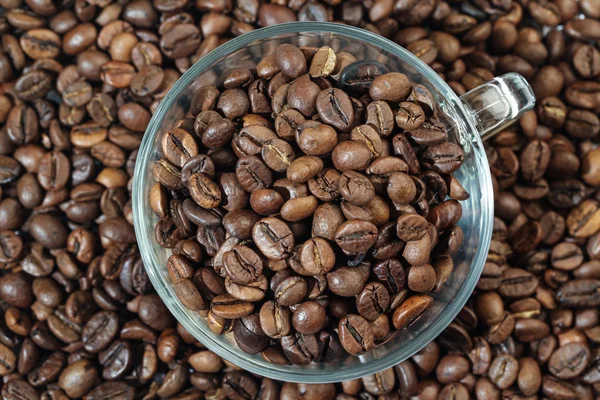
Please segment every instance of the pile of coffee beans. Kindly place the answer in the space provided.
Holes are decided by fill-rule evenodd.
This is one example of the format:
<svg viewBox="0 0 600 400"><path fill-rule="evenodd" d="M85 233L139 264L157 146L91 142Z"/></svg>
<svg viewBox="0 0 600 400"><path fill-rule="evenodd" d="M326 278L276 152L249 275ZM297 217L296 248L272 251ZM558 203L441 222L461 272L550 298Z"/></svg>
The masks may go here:
<svg viewBox="0 0 600 400"><path fill-rule="evenodd" d="M239 348L275 363L306 364L338 360L340 347L352 355L361 355L389 339L423 315L434 302L429 293L440 290L453 273L453 256L461 246L463 234L457 223L463 213L459 201L470 196L452 174L463 164L463 149L450 141L434 97L425 87L373 60L358 60L350 53L326 47L295 46L286 42L257 62L256 71L239 67L224 73L222 86L203 86L192 94L189 117L174 122L174 128L160 133L161 155L152 168L157 181L150 192L150 206L159 219L154 228L157 243L174 251L165 265L179 300L188 308L207 317L209 327L219 335L232 331Z"/></svg>
<svg viewBox="0 0 600 400"><path fill-rule="evenodd" d="M65 399L72 398L260 400L512 399L591 400L600 396L600 232L600 149L600 83L599 79L600 3L596 0L344 0L0 0L0 310L0 371L3 399ZM389 370L353 381L320 385L283 383L249 374L204 348L172 318L146 278L131 224L130 182L138 147L148 119L173 83L191 64L224 41L261 26L299 20L337 21L366 29L402 44L438 72L459 95L499 74L514 71L523 74L534 86L538 107L486 144L495 185L496 213L494 237L484 273L471 300L445 332L416 355Z"/></svg>

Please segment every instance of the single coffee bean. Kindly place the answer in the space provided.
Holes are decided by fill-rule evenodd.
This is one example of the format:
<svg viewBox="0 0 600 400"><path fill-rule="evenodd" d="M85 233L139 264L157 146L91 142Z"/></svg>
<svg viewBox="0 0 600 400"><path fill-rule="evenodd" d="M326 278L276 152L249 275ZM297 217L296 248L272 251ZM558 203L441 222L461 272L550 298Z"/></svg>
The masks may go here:
<svg viewBox="0 0 600 400"><path fill-rule="evenodd" d="M389 104L382 100L374 101L368 104L366 110L366 123L374 127L382 137L388 137L394 129L394 114Z"/></svg>
<svg viewBox="0 0 600 400"><path fill-rule="evenodd" d="M24 52L30 57L34 59L51 58L56 58L59 54L61 41L59 36L50 30L46 29L31 29L22 35L19 42Z"/></svg>
<svg viewBox="0 0 600 400"><path fill-rule="evenodd" d="M552 374L558 378L563 379L571 379L581 374L588 364L590 355L589 350L586 345L584 345L577 343L571 343L557 349L552 355L549 361L549 369Z"/></svg>
<svg viewBox="0 0 600 400"><path fill-rule="evenodd" d="M300 50L295 46L288 44L283 44L278 46L275 52L275 61L280 70L284 72L289 77L293 79L305 73L306 73L307 67L306 59Z"/></svg>
<svg viewBox="0 0 600 400"><path fill-rule="evenodd" d="M338 186L340 193L344 199L356 205L364 205L370 202L374 198L375 194L373 185L367 177L355 171L345 171L339 178Z"/></svg>
<svg viewBox="0 0 600 400"><path fill-rule="evenodd" d="M181 167L191 158L198 154L198 147L192 135L184 130L177 128L170 131L163 136L161 144L163 152L168 160L176 166Z"/></svg>
<svg viewBox="0 0 600 400"><path fill-rule="evenodd" d="M263 267L262 262L258 255L252 250L245 246L236 246L232 250L225 253L223 259L225 269L229 277L236 283L243 284L247 284L257 280L262 272Z"/></svg>
<svg viewBox="0 0 600 400"><path fill-rule="evenodd" d="M388 68L382 64L375 61L356 61L346 66L342 71L340 77L340 81L352 90L367 92L374 79L388 72Z"/></svg>
<svg viewBox="0 0 600 400"><path fill-rule="evenodd" d="M433 290L436 284L436 273L433 267L429 264L424 264L420 265L412 265L408 271L407 280L407 284L410 289L415 292L429 292Z"/></svg>
<svg viewBox="0 0 600 400"><path fill-rule="evenodd" d="M390 302L389 293L382 283L373 282L366 285L362 292L356 297L356 307L361 316L362 316L369 321L373 321L386 312Z"/></svg>
<svg viewBox="0 0 600 400"><path fill-rule="evenodd" d="M324 327L326 320L326 311L324 307L315 301L306 301L308 302L301 303L295 310L292 316L292 325L297 332L306 335L314 334L320 331Z"/></svg>
<svg viewBox="0 0 600 400"><path fill-rule="evenodd" d="M271 301L267 301L262 306L259 314L260 320L260 324L265 334L270 337L275 339L279 339L289 334L291 327L291 314L288 308L280 306L279 302Z"/></svg>
<svg viewBox="0 0 600 400"><path fill-rule="evenodd" d="M291 306L297 304L304 299L307 290L307 286L306 282L302 277L293 276L283 280L282 282L277 285L274 291L275 301L282 306Z"/></svg>
<svg viewBox="0 0 600 400"><path fill-rule="evenodd" d="M407 327L415 321L426 311L430 308L433 302L433 298L427 295L417 295L409 297L399 307L395 309L392 320L395 328L399 330Z"/></svg>
<svg viewBox="0 0 600 400"><path fill-rule="evenodd" d="M570 234L576 237L588 237L597 232L597 223L600 218L600 203L594 200L588 199L581 203L569 213L566 222Z"/></svg>
<svg viewBox="0 0 600 400"><path fill-rule="evenodd" d="M351 140L339 143L333 150L331 157L334 165L338 170L342 172L350 170L363 170L368 167L373 157L373 153L370 151L368 146L360 141Z"/></svg>
<svg viewBox="0 0 600 400"><path fill-rule="evenodd" d="M215 316L227 319L237 319L251 314L254 308L253 304L245 301L239 300L227 294L223 294L215 297L211 302L210 309Z"/></svg>
<svg viewBox="0 0 600 400"><path fill-rule="evenodd" d="M600 281L591 279L583 279L581 280L573 280L566 283L559 289L556 295L560 304L566 307L595 307L600 301L597 288L600 283Z"/></svg>
<svg viewBox="0 0 600 400"><path fill-rule="evenodd" d="M374 340L373 333L369 324L363 317L351 314L345 317L339 322L338 329L341 344L348 353L355 355L363 354L372 348L374 344Z"/></svg>
<svg viewBox="0 0 600 400"><path fill-rule="evenodd" d="M312 77L326 77L330 75L333 71L336 65L336 54L334 50L327 46L322 46L315 54L311 62L309 72Z"/></svg>
<svg viewBox="0 0 600 400"><path fill-rule="evenodd" d="M100 312L91 317L83 328L81 337L86 350L92 353L97 353L106 348L115 337L118 332L118 317L116 313L103 311L105 312Z"/></svg>
<svg viewBox="0 0 600 400"><path fill-rule="evenodd" d="M418 240L422 239L427 233L427 220L421 216L417 214L404 214L398 218L397 225L397 236L401 239L405 241L409 241Z"/></svg>
<svg viewBox="0 0 600 400"><path fill-rule="evenodd" d="M319 93L316 99L316 107L320 117L326 123L332 125L338 129L343 131L349 129L354 122L354 108L349 96L340 89L335 88L323 90Z"/></svg>
<svg viewBox="0 0 600 400"><path fill-rule="evenodd" d="M509 354L503 354L496 357L491 364L488 373L491 381L500 389L506 389L514 383L517 377L519 365L517 360Z"/></svg>
<svg viewBox="0 0 600 400"><path fill-rule="evenodd" d="M255 223L252 234L253 239L260 251L268 258L276 260L288 258L294 246L294 237L287 224L280 220L275 218L265 218Z"/></svg>
<svg viewBox="0 0 600 400"><path fill-rule="evenodd" d="M361 220L351 220L343 223L337 230L335 236L336 243L345 251L352 253L361 253L365 252L374 244L377 237L377 227L373 224L367 221Z"/></svg>
<svg viewBox="0 0 600 400"><path fill-rule="evenodd" d="M74 363L67 365L64 371L60 375L58 382L59 387L64 390L69 397L81 397L91 390L94 384L94 382L97 377L97 371L89 360L81 360Z"/></svg>
<svg viewBox="0 0 600 400"><path fill-rule="evenodd" d="M206 209L216 208L221 203L221 191L215 182L211 181L209 177L202 173L193 173L188 182L188 189L194 201L200 206Z"/></svg>
<svg viewBox="0 0 600 400"><path fill-rule="evenodd" d="M408 168L411 173L415 174L420 172L420 164L418 159L414 150L411 146L406 136L402 134L398 134L393 137L392 142L395 154L399 155L402 160L408 165Z"/></svg>
<svg viewBox="0 0 600 400"><path fill-rule="evenodd" d="M229 234L234 237L241 240L246 240L251 238L253 226L260 219L259 215L251 210L239 210L233 211L225 215L222 221L222 225Z"/></svg>
<svg viewBox="0 0 600 400"><path fill-rule="evenodd" d="M323 275L330 271L335 265L335 261L336 259L334 251L330 244L325 240L319 237L310 239L303 244L298 251L301 264L299 270L293 263L292 268L298 273L302 275L312 276Z"/></svg>
<svg viewBox="0 0 600 400"><path fill-rule="evenodd" d="M463 151L457 145L447 142L446 142L429 147L427 149L421 156L423 162L437 172L447 174L455 171L459 168L463 161L464 157Z"/></svg>
<svg viewBox="0 0 600 400"><path fill-rule="evenodd" d="M315 335L305 335L298 332L293 335L282 337L280 341L282 349L285 355L293 364L300 365L309 365L319 354L319 345Z"/></svg>
<svg viewBox="0 0 600 400"><path fill-rule="evenodd" d="M264 350L269 345L269 337L265 335L261 327L258 313L257 313L235 320L233 327L233 333L237 344L242 350L249 354L257 354Z"/></svg>
<svg viewBox="0 0 600 400"><path fill-rule="evenodd" d="M262 160L255 156L246 156L239 159L236 165L236 175L240 184L247 192L251 192L259 188L269 187L272 185L273 179L272 172Z"/></svg>
<svg viewBox="0 0 600 400"><path fill-rule="evenodd" d="M199 311L205 309L206 305L204 300L198 289L194 283L189 279L180 279L174 286L174 290L177 297L182 303L185 307L193 311Z"/></svg>
<svg viewBox="0 0 600 400"><path fill-rule="evenodd" d="M320 89L318 85L312 81L308 75L303 75L292 81L286 91L287 96L286 97L288 107L298 110L305 116L310 116L314 114L316 109L316 101L318 94L319 96ZM277 111L281 109L276 102L277 95L275 95L273 99L273 108Z"/></svg>
<svg viewBox="0 0 600 400"><path fill-rule="evenodd" d="M273 170L279 172L285 172L290 165L294 160L295 156L293 148L285 141L281 139L271 139L263 143L261 154L266 165Z"/></svg>
<svg viewBox="0 0 600 400"><path fill-rule="evenodd" d="M347 266L341 267L330 272L326 275L328 288L335 294L344 297L352 297L358 295L363 289L368 278L369 270L368 265L363 263L356 267Z"/></svg>
<svg viewBox="0 0 600 400"><path fill-rule="evenodd" d="M371 83L369 93L373 100L382 100L396 102L403 100L408 96L411 87L410 82L407 77L403 74L395 72L388 73L377 76Z"/></svg>
<svg viewBox="0 0 600 400"><path fill-rule="evenodd" d="M300 148L306 155L313 156L320 156L330 153L338 143L338 138L337 133L334 128L329 125L320 123L316 121L309 121L298 124L296 130L297 136L296 140Z"/></svg>
<svg viewBox="0 0 600 400"><path fill-rule="evenodd" d="M395 119L397 126L405 131L411 131L417 129L421 127L425 121L425 115L423 109L418 105L414 103L410 102L402 102L399 104L399 108L395 116Z"/></svg>
<svg viewBox="0 0 600 400"><path fill-rule="evenodd" d="M341 194L339 190L339 181L341 176L338 170L329 168L321 171L316 176L308 181L308 186L311 193L320 200L327 202L339 198Z"/></svg>

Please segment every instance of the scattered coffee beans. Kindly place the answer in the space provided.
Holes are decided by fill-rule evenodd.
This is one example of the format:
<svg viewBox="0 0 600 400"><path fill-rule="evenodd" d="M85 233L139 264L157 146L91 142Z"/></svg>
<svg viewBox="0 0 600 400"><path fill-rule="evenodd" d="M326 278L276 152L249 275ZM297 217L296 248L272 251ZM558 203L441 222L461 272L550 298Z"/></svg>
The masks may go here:
<svg viewBox="0 0 600 400"><path fill-rule="evenodd" d="M598 374L598 281L600 277L600 236L598 232L599 142L598 64L600 4L597 0L338 1L175 0L86 1L0 0L0 310L0 393L5 399L133 398L214 399L464 399L595 399L600 393ZM514 71L523 74L534 86L539 106L486 144L496 200L494 235L487 261L473 297L442 335L408 360L374 375L337 384L284 383L251 375L206 350L171 317L147 279L133 235L129 182L147 119L183 71L221 43L258 27L298 20L340 22L360 27L398 42L430 65L459 95L495 75ZM422 160L411 150L418 140L429 139L416 130L431 116L432 106L421 96L389 105L385 99L355 106L356 127L343 132L334 126L344 119L311 121L317 97L331 76L363 97L374 78L392 71L370 62L363 66L347 51L332 52L320 50L304 67L307 78L288 79L271 56L259 63L253 83L242 68L223 84L235 99L241 89L248 98L248 127L238 131L238 123L215 108L223 90L212 87L197 92L191 113L205 112L196 129L191 118L178 127L192 135L200 150L183 169L170 161L159 169L164 180L182 188L156 185L153 193L161 218L170 217L160 228L160 240L173 243L172 279L184 281L177 290L188 293L215 333L232 332L237 339L264 338L257 328L288 347L268 346L261 354L273 363L328 361L343 351L337 335L329 328L315 334L298 334L293 322L308 327L305 310L325 308L328 327L352 313L368 321L374 342L383 341L393 327L393 314L385 313L370 321L378 307L365 302L381 283L390 295L388 311L414 296L405 296L411 270L400 262L406 242L387 193L387 184L393 172L417 177L428 187L439 180L418 170ZM247 293L274 296L273 282L286 282L289 307L265 297L259 310L250 300L231 306L225 280L204 262L214 257L227 236L249 248L254 222L278 213L286 202L312 196L318 201L311 223L286 221L297 240L287 261L266 259L256 248L268 286L262 280ZM340 171L326 161L335 147L350 140L358 142L362 158L372 158L364 171L348 169L368 176L376 195L364 206L341 200ZM367 256L371 266L337 265L349 256L341 254L335 241L337 228L348 219L372 220L379 233ZM230 146L258 157L275 177L271 185L248 194L238 180ZM203 209L190 197L172 199L172 190L182 190L195 172L207 175L225 195L216 211ZM453 227L437 238L447 255L432 260L437 285L451 275L451 258L458 250L463 232ZM319 268L308 249L325 251L319 238L328 241L337 262L324 276L301 275L302 267ZM291 175L279 176L287 166L273 149L289 149L280 139L292 146ZM460 201L466 195L459 183L444 175L449 197ZM244 225L223 224L225 213L242 211ZM228 319L205 309L209 297ZM257 115L271 116L277 115L264 130ZM288 102L271 103L277 88L289 84L277 97ZM307 122L300 141L296 140L297 127ZM322 290L330 296L327 306L317 293ZM230 280L230 289L250 288ZM276 325L277 312L289 325ZM351 320L367 340L361 323ZM241 323L231 324L235 311ZM262 154L264 141L273 144ZM222 108L233 115L240 109Z"/></svg>

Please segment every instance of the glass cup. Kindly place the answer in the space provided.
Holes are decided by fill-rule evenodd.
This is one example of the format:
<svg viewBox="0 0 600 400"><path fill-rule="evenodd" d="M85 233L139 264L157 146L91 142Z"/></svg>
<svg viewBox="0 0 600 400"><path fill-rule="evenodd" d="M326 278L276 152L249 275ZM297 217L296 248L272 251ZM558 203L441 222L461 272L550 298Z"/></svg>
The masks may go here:
<svg viewBox="0 0 600 400"><path fill-rule="evenodd" d="M303 22L284 24L256 30L229 41L199 60L178 80L158 107L145 133L136 163L133 187L133 207L135 231L146 270L157 292L177 320L206 347L228 361L252 373L279 380L309 383L335 382L362 377L390 367L410 357L439 335L453 320L467 301L477 282L485 262L491 239L493 220L493 192L490 172L482 140L505 127L534 106L535 99L532 90L523 77L517 74L507 74L472 90L459 98L437 74L410 52L383 37L358 28L333 23ZM402 72L415 82L424 85L434 96L451 141L461 145L464 151L464 164L454 174L471 195L469 199L461 202L463 214L459 224L464 232L464 241L459 252L454 258L455 268L453 274L441 291L434 293L434 304L425 314L405 330L399 331L387 342L359 357L347 354L333 363L313 363L307 366L271 364L259 355L248 355L237 347L231 333L221 336L214 334L207 326L204 318L186 308L178 301L167 274L166 263L171 251L161 247L154 241L154 229L157 219L149 204L149 191L154 181L152 165L160 156L160 135L171 128L176 120L186 116L194 91L205 85L217 85L228 70L239 67L253 68L262 57L274 53L276 47L283 43L321 47L327 45L335 50L351 52L358 60L373 59L386 65L390 71Z"/></svg>

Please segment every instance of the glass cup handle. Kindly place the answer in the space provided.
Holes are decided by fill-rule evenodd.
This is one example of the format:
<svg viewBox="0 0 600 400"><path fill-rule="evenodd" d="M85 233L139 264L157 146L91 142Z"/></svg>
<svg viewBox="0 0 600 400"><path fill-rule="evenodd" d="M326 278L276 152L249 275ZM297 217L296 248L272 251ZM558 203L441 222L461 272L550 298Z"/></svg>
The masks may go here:
<svg viewBox="0 0 600 400"><path fill-rule="evenodd" d="M525 113L533 108L535 104L535 96L531 87L524 77L516 73L507 73L475 88L460 97L467 111L471 115L482 140L486 140L509 125Z"/></svg>

